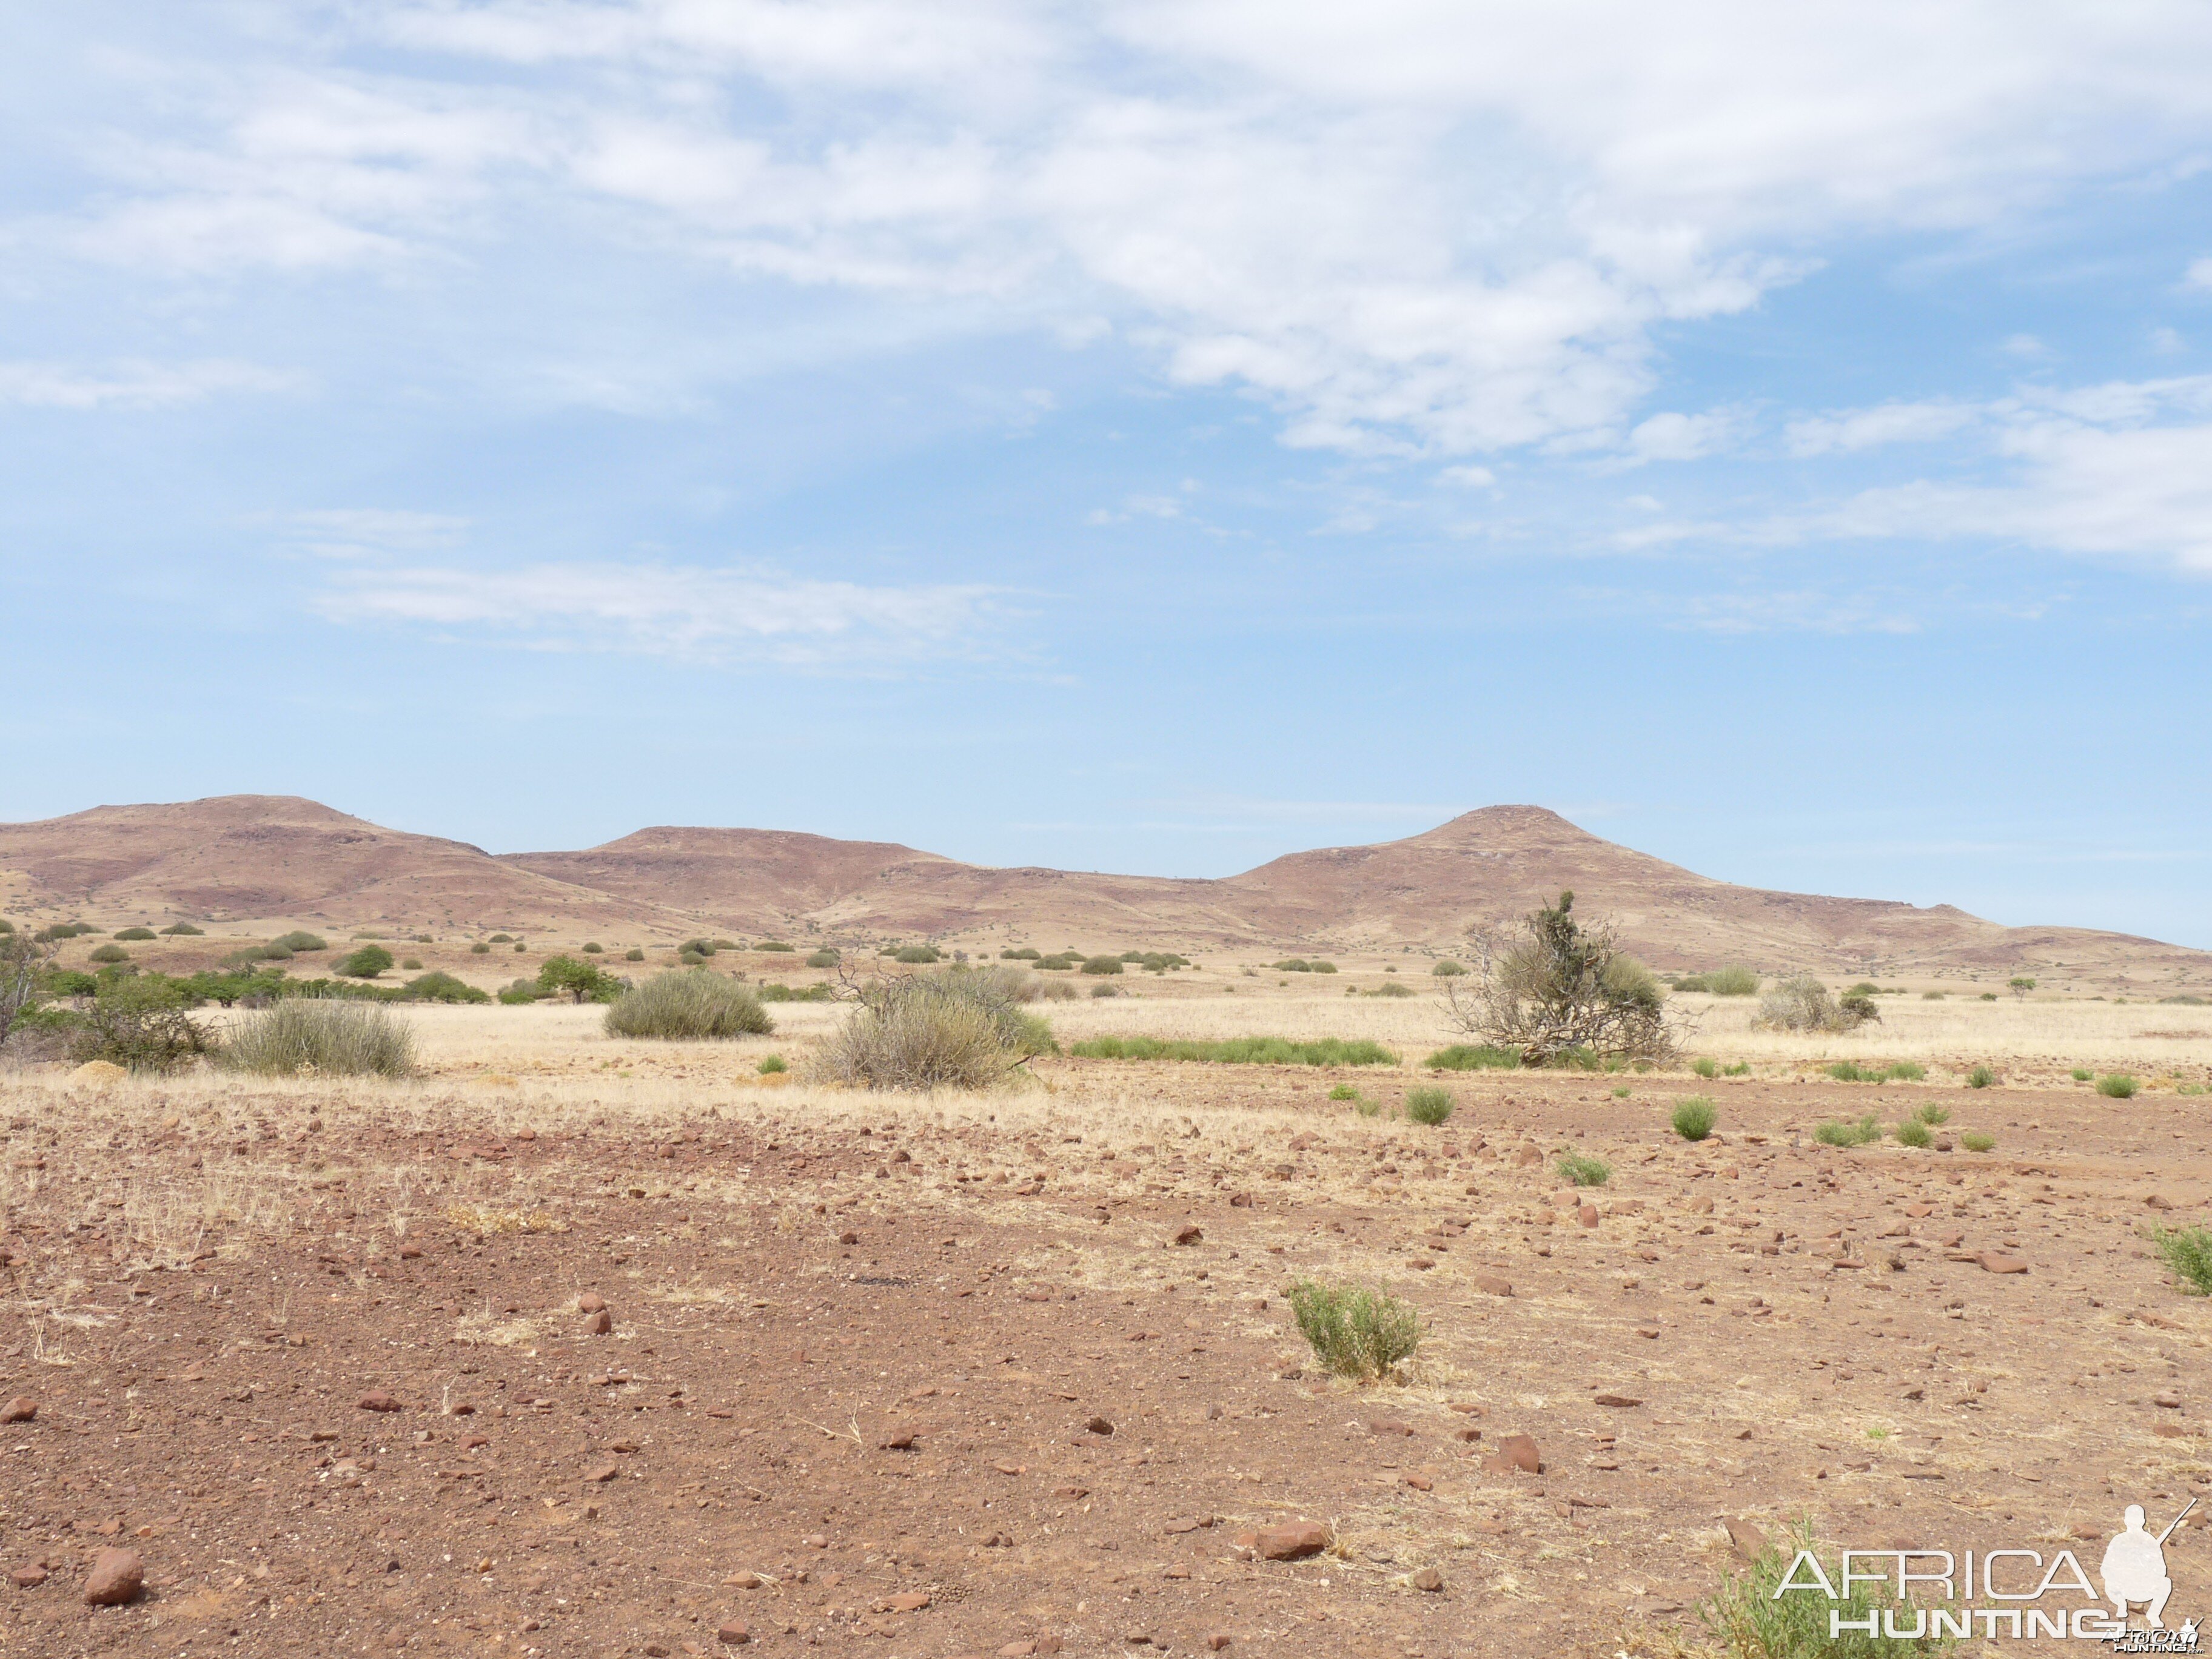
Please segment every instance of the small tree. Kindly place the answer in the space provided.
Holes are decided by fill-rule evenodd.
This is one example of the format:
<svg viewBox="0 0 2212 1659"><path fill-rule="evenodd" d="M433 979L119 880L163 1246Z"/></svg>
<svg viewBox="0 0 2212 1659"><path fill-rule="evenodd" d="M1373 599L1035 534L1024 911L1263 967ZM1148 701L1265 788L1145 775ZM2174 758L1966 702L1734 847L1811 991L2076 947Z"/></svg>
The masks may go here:
<svg viewBox="0 0 2212 1659"><path fill-rule="evenodd" d="M2017 999L2024 999L2027 994L2036 988L2038 980L2030 976L2014 976L2008 981L2008 986Z"/></svg>
<svg viewBox="0 0 2212 1659"><path fill-rule="evenodd" d="M55 951L52 943L11 931L0 938L0 1044L3 1044L19 1017L33 1008L40 1000L41 980Z"/></svg>
<svg viewBox="0 0 2212 1659"><path fill-rule="evenodd" d="M374 979L395 965L392 953L378 945L368 943L352 951L336 965L332 971L338 975L352 978Z"/></svg>
<svg viewBox="0 0 2212 1659"><path fill-rule="evenodd" d="M1455 1029L1492 1045L1519 1049L1525 1065L1545 1066L1572 1048L1602 1055L1660 1060L1672 1056L1676 1043L1666 1017L1664 990L1647 969L1620 951L1610 924L1583 927L1571 915L1574 894L1567 890L1554 905L1540 907L1522 918L1523 937L1501 948L1487 938L1479 941L1479 964L1466 980L1448 979L1443 988L1447 1018Z"/></svg>
<svg viewBox="0 0 2212 1659"><path fill-rule="evenodd" d="M563 955L551 957L542 965L538 978L538 988L548 994L568 994L577 1006L592 1001L612 1002L623 988L620 981L588 962Z"/></svg>

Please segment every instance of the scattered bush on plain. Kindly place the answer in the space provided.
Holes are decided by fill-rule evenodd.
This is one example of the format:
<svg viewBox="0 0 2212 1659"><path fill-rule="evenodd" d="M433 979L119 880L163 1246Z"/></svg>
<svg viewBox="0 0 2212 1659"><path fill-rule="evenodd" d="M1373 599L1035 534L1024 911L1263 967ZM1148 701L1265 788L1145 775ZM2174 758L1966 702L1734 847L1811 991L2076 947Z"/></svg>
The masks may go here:
<svg viewBox="0 0 2212 1659"><path fill-rule="evenodd" d="M286 1077L311 1070L319 1075L380 1076L394 1079L411 1078L419 1072L412 1026L379 1006L355 1001L283 1000L267 1010L246 1016L222 1041L214 1057L223 1069Z"/></svg>
<svg viewBox="0 0 2212 1659"><path fill-rule="evenodd" d="M720 1039L772 1033L775 1024L751 989L733 979L710 972L681 969L661 974L620 994L608 1008L603 1024L610 1036L670 1039Z"/></svg>
<svg viewBox="0 0 2212 1659"><path fill-rule="evenodd" d="M1291 1287L1288 1297L1297 1324L1318 1361L1331 1374L1368 1382L1386 1377L1416 1354L1424 1334L1418 1310L1386 1292L1364 1287L1328 1285L1314 1280L1300 1280Z"/></svg>

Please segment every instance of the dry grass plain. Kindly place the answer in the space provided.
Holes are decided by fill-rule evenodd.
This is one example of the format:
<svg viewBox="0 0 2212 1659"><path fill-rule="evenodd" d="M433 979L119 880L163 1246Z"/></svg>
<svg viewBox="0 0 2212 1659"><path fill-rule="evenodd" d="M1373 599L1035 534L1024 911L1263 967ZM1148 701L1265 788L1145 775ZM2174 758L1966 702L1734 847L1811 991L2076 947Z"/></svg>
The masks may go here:
<svg viewBox="0 0 2212 1659"><path fill-rule="evenodd" d="M609 1040L593 1008L411 1008L428 1069L410 1084L191 1077L89 1085L57 1069L0 1073L0 1397L35 1400L36 1417L0 1429L0 1571L44 1582L0 1588L0 1653L678 1655L744 1650L916 1659L1024 1652L1351 1656L1665 1655L1701 1650L1693 1605L1736 1565L1729 1522L1774 1533L1801 1515L1834 1544L2100 1550L2128 1501L2164 1517L2212 1490L2212 1304L2179 1294L2146 1246L2148 1223L2204 1219L2212 1177L2200 1090L2212 1079L2212 1011L2189 1006L1888 998L1874 1033L1808 1042L1750 1030L1747 1003L1705 1006L1690 1052L1753 1066L1748 1077L1487 1073L1445 1079L1458 1107L1437 1129L1389 1115L1445 1030L1432 1000L1346 996L1382 981L1182 977L1045 1008L1060 1035L1373 1036L1407 1057L1395 1070L1042 1060L1032 1085L981 1097L896 1097L811 1087L806 1055L839 1010L783 1003L774 1036L713 1045ZM1301 1274L1380 1284L1419 1307L1429 1334L1403 1382L1364 1389L1316 1375L1282 1300ZM1814 1123L1935 1103L1997 1138L1994 1153L1814 1145ZM93 1551L125 1544L143 1558L148 1589L130 1607L91 1610L79 1592ZM2169 1546L2178 1617L2212 1613L2212 1537L2191 1522ZM1327 1554L1266 1562L1240 1539L1289 1519L1330 1528ZM1921 1084L1838 1085L1817 1069L1836 1057L1924 1064ZM1720 1134L1692 1146L1667 1131L1672 1102L1695 1092L1719 1103ZM1611 1182L1569 1196L1551 1166L1564 1151L1604 1158ZM2070 1079L2071 1066L2130 1071L2148 1086L2121 1102ZM1499 1472L1484 1455L1513 1433L1537 1442L1541 1473ZM1372 1118L1325 1096L1343 1082L1385 1108Z"/></svg>

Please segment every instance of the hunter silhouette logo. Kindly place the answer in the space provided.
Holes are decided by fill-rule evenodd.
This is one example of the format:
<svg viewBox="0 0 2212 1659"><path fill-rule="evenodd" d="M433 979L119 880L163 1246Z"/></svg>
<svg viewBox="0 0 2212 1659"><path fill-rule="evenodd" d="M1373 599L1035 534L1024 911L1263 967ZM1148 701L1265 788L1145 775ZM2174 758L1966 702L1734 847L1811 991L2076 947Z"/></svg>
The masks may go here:
<svg viewBox="0 0 2212 1659"><path fill-rule="evenodd" d="M1855 1635L1887 1638L2056 1638L2103 1641L2118 1653L2203 1653L2195 1618L2168 1629L2163 1619L2174 1589L2165 1552L2197 1504L2193 1497L2160 1533L2150 1533L2143 1505L2129 1504L2099 1564L2101 1594L2071 1548L2061 1548L2048 1559L2035 1549L2012 1547L1959 1553L1939 1549L1844 1550L1836 1581L1810 1548L1800 1548L1771 1595L1776 1601L1792 1594L1814 1594L1848 1606L1829 1607L1830 1639ZM2130 1625L2130 1608L2141 1608L2142 1626ZM1870 1603L1868 1586L1883 1586Z"/></svg>

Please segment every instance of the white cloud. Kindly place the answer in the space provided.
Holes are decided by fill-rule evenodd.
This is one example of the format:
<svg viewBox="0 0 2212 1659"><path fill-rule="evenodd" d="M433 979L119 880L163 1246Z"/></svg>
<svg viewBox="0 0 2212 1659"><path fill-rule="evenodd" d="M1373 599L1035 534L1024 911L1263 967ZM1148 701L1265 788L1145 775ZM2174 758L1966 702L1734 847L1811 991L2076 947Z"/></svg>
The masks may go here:
<svg viewBox="0 0 2212 1659"><path fill-rule="evenodd" d="M300 549L321 558L358 559L445 550L459 545L471 523L467 519L414 511L356 508L303 511L285 516L284 524L298 535Z"/></svg>
<svg viewBox="0 0 2212 1659"><path fill-rule="evenodd" d="M1683 461L1703 458L1729 447L1737 441L1747 422L1741 410L1714 410L1698 416L1669 411L1654 415L1637 425L1628 434L1628 454L1636 461Z"/></svg>
<svg viewBox="0 0 2212 1659"><path fill-rule="evenodd" d="M1440 482L1464 488L1487 488L1496 485L1496 476L1492 469L1481 465L1466 465L1444 468L1437 474Z"/></svg>
<svg viewBox="0 0 2212 1659"><path fill-rule="evenodd" d="M338 621L425 625L445 630L484 630L544 648L612 650L659 656L867 666L969 653L978 647L997 590L977 585L882 586L794 578L771 569L567 562L492 572L426 568L347 573L320 596L317 609Z"/></svg>
<svg viewBox="0 0 2212 1659"><path fill-rule="evenodd" d="M1656 8L1627 0L1376 0L1358 9L1257 0L1123 0L1073 11L1030 0L954 0L921 9L874 0L398 0L339 12L351 34L291 33L283 69L196 64L115 125L132 135L93 158L108 181L61 229L84 252L185 272L458 262L517 214L715 263L742 276L861 291L889 304L960 298L944 326L1119 327L1182 383L1244 388L1279 410L1289 442L1358 452L1447 454L1619 432L1650 388L1653 328L1741 311L1808 267L1808 246L1863 228L1979 224L2075 182L2154 163L2212 138L2212 24L2184 0L2033 11L1976 0L1901 9L1826 0L1780 12L1748 0ZM1640 459L1711 453L1722 431L1663 415L1641 426Z"/></svg>
<svg viewBox="0 0 2212 1659"><path fill-rule="evenodd" d="M1955 434L1978 419L1978 411L1969 404L1938 400L1927 402L1898 402L1791 422L1785 428L1785 438L1791 454L1807 457L1838 453L1855 453L1889 444L1932 442Z"/></svg>
<svg viewBox="0 0 2212 1659"><path fill-rule="evenodd" d="M198 402L212 396L233 393L275 392L293 389L300 383L295 376L249 363L224 360L205 360L167 364L131 361L98 371L50 362L0 362L0 404L82 410L106 409L152 410Z"/></svg>
<svg viewBox="0 0 2212 1659"><path fill-rule="evenodd" d="M2212 289L2212 256L2194 260L2188 268L2185 280L2189 286Z"/></svg>

